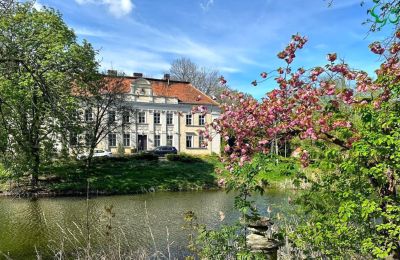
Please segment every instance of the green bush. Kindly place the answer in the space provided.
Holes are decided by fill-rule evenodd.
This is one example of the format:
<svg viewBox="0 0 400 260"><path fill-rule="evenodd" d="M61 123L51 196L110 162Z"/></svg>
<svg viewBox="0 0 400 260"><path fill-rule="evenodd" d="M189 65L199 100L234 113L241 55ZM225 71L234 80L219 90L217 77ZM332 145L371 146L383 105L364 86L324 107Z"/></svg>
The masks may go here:
<svg viewBox="0 0 400 260"><path fill-rule="evenodd" d="M158 156L150 152L142 152L137 154L136 154L132 156L133 159L138 160L156 161L158 160ZM130 158L129 156L128 158Z"/></svg>
<svg viewBox="0 0 400 260"><path fill-rule="evenodd" d="M167 158L168 161L173 161L190 162L197 162L201 161L201 159L197 157L183 153L179 153L181 154L167 154L166 158Z"/></svg>
<svg viewBox="0 0 400 260"><path fill-rule="evenodd" d="M114 156L112 157L95 157L93 158L93 162L97 162L101 163L108 162L126 162L130 160L130 158L126 156Z"/></svg>

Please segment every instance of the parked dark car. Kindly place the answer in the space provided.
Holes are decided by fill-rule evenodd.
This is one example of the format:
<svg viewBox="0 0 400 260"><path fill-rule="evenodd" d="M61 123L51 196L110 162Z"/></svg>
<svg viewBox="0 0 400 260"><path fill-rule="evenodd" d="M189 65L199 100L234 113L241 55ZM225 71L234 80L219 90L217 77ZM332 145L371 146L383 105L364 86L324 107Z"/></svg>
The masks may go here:
<svg viewBox="0 0 400 260"><path fill-rule="evenodd" d="M175 147L169 146L160 146L156 148L153 151L152 150L153 154L160 156L164 156L168 154L177 154L177 149Z"/></svg>

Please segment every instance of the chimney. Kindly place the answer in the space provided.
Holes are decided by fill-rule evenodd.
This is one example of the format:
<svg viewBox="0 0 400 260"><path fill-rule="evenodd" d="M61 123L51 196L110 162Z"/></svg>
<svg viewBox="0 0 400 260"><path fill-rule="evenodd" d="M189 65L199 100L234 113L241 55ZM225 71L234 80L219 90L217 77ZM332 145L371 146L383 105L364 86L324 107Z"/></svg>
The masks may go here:
<svg viewBox="0 0 400 260"><path fill-rule="evenodd" d="M111 76L117 76L118 74L117 70L107 70L107 74Z"/></svg>
<svg viewBox="0 0 400 260"><path fill-rule="evenodd" d="M170 74L164 74L164 80L169 80L170 78Z"/></svg>
<svg viewBox="0 0 400 260"><path fill-rule="evenodd" d="M143 77L143 73L139 73L135 72L133 74L134 77Z"/></svg>

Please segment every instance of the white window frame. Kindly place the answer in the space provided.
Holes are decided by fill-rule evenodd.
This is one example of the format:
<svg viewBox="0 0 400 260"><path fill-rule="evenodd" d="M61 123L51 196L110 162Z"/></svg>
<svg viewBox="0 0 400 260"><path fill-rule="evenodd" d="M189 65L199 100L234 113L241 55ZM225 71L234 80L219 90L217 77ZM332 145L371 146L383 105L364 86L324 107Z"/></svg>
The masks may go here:
<svg viewBox="0 0 400 260"><path fill-rule="evenodd" d="M142 112L138 112L138 123L141 124L145 124L146 122L146 112L140 111ZM143 121L140 119L143 118Z"/></svg>
<svg viewBox="0 0 400 260"><path fill-rule="evenodd" d="M123 111L123 114L122 119L123 123L130 123L130 115L129 111Z"/></svg>
<svg viewBox="0 0 400 260"><path fill-rule="evenodd" d="M166 121L167 125L173 125L173 113L167 112L167 117Z"/></svg>
<svg viewBox="0 0 400 260"><path fill-rule="evenodd" d="M203 126L204 124L205 126L206 120L205 115L199 115L199 125Z"/></svg>
<svg viewBox="0 0 400 260"><path fill-rule="evenodd" d="M193 148L193 139L194 135L188 134L186 136L186 148Z"/></svg>
<svg viewBox="0 0 400 260"><path fill-rule="evenodd" d="M154 147L158 147L161 146L161 136L159 134L155 134L154 137Z"/></svg>
<svg viewBox="0 0 400 260"><path fill-rule="evenodd" d="M173 146L173 135L167 135L167 146Z"/></svg>
<svg viewBox="0 0 400 260"><path fill-rule="evenodd" d="M90 122L93 121L93 116L92 109L90 108L86 109L85 110L85 120L86 122Z"/></svg>
<svg viewBox="0 0 400 260"><path fill-rule="evenodd" d="M130 139L131 136L130 133L124 133L123 136L123 146L126 147L130 147L131 143L130 141L131 137Z"/></svg>
<svg viewBox="0 0 400 260"><path fill-rule="evenodd" d="M116 147L117 145L117 138L116 133L109 133L108 136L108 143L110 147ZM112 144L112 141L114 141L114 144Z"/></svg>
<svg viewBox="0 0 400 260"><path fill-rule="evenodd" d="M204 148L208 147L204 144L203 145L204 140L204 136L203 135L199 135L199 148Z"/></svg>
<svg viewBox="0 0 400 260"><path fill-rule="evenodd" d="M116 112L117 111L111 110L109 111L108 112L108 123L112 124L116 122Z"/></svg>
<svg viewBox="0 0 400 260"><path fill-rule="evenodd" d="M193 125L193 118L191 114L187 114L186 117L186 125Z"/></svg>
<svg viewBox="0 0 400 260"><path fill-rule="evenodd" d="M154 120L154 124L160 124L161 122L161 114L158 112L154 112L153 115Z"/></svg>

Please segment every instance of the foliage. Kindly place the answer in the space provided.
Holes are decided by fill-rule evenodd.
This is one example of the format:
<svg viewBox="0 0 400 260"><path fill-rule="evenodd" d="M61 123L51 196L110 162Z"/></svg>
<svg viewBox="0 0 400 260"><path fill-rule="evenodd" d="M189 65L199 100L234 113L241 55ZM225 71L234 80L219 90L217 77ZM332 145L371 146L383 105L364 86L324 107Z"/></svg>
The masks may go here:
<svg viewBox="0 0 400 260"><path fill-rule="evenodd" d="M184 153L181 153L177 154L167 154L166 158L168 159L166 160L173 161L189 162L197 162L201 160L199 157L197 157Z"/></svg>
<svg viewBox="0 0 400 260"><path fill-rule="evenodd" d="M376 41L369 46L372 52L379 55L383 60L380 68L376 70L376 81L364 71L353 69L343 61L337 63L337 53L327 54L328 63L323 67L315 67L310 69L292 68L294 58L307 41L305 37L294 35L292 40L284 50L278 53L278 57L286 63L284 67L268 73L264 72L260 74L262 79L253 81L254 87L268 78L273 78L277 82L278 88L270 92L260 101L247 97L240 93L224 93L223 97L228 101L223 104L221 117L208 125L209 129L219 132L226 143L224 150L224 161L231 175L226 185L229 190L238 190L240 194L235 201L235 205L245 218L258 218L258 213L249 199L253 191L262 191L262 186L257 179L258 172L263 170L264 162L260 161L261 155L277 154L290 141L295 145L301 145L297 155L303 167L319 167L319 174L311 178L299 171L298 176L310 183L312 187L296 201L304 208L306 217L292 237L298 247L306 249L310 246L324 257L350 258L354 256L381 258L391 256L400 257L400 224L399 220L400 202L397 192L399 181L399 160L400 76L399 58L400 48L400 33L398 29L385 46ZM211 139L211 130L205 130L204 136ZM343 79L349 83L341 84L337 79Z"/></svg>
<svg viewBox="0 0 400 260"><path fill-rule="evenodd" d="M232 225L224 225L217 230L208 230L205 226L198 223L196 215L191 211L189 211L184 214L184 219L185 223L183 228L189 232L189 242L188 249L195 255L186 257L187 260L193 259L197 256L203 259L236 259L241 254L245 253L245 237L242 231L242 227L240 224Z"/></svg>
<svg viewBox="0 0 400 260"><path fill-rule="evenodd" d="M153 153L149 152L140 152L140 153L133 155L132 158L138 160L154 161L158 161L158 156Z"/></svg>
<svg viewBox="0 0 400 260"><path fill-rule="evenodd" d="M120 156L124 156L125 152L125 149L123 145L121 144L123 143L118 143L117 150L118 155Z"/></svg>
<svg viewBox="0 0 400 260"><path fill-rule="evenodd" d="M91 46L86 41L78 45L73 31L66 26L59 13L51 9L45 8L39 10L33 9L33 2L17 3L8 6L7 12L0 16L0 40L1 44L0 53L0 144L3 155L1 159L3 164L13 172L20 174L31 174L33 186L38 180L40 163L50 160L53 155L55 136L63 133L71 121L71 115L76 103L71 96L71 88L74 80L92 69L93 60L88 60L85 53L94 52Z"/></svg>

